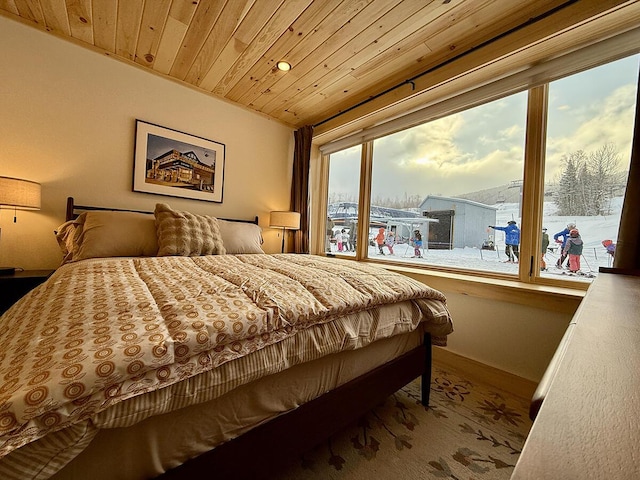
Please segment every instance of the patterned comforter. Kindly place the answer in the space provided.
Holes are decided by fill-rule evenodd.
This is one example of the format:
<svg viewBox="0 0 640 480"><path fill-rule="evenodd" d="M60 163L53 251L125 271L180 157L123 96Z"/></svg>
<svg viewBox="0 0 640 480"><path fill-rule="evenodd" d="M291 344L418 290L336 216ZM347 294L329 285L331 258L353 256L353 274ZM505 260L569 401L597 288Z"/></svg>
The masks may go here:
<svg viewBox="0 0 640 480"><path fill-rule="evenodd" d="M365 264L316 256L283 254L277 255L256 254L184 257L115 258L83 261L62 266L42 285L31 292L0 317L0 457L49 433L65 430L94 419L109 408L133 398L167 387L294 336L299 331L389 303L409 301L424 314L420 317L441 345L452 328L444 297L441 293L407 277ZM432 309L433 301L441 306Z"/></svg>

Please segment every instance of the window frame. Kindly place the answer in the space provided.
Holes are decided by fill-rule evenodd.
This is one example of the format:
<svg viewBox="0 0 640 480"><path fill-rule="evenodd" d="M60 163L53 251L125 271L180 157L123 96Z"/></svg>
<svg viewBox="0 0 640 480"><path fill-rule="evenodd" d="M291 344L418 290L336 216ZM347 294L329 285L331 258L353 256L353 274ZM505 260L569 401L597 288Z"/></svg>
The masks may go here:
<svg viewBox="0 0 640 480"><path fill-rule="evenodd" d="M591 283L542 277L539 271L541 240L540 235L526 235L521 237L519 269L516 276L494 272L467 270L435 265L411 265L395 263L386 259L382 261L368 257L367 245L373 159L373 141L377 138L449 115L523 91L528 91L524 160L521 228L522 232L537 232L541 230L543 221L544 181L547 129L549 83L554 81L640 52L640 47L630 48L627 40L631 34L627 32L616 37L582 49L570 54L571 63L562 58L550 62L543 68L534 68L433 105L409 114L404 118L391 120L387 125L381 125L318 147L319 151L321 176L319 186L323 199L320 210L325 209L319 219L325 219L328 199L328 179L330 154L355 145L361 144L361 169L359 191L359 217L368 220L358 222L358 238L356 256L342 256L357 261L366 261L401 270L411 270L459 276L481 280L502 280L522 285L554 287L585 292ZM325 255L324 249L314 248L312 252ZM630 32L634 35L640 34L640 29Z"/></svg>

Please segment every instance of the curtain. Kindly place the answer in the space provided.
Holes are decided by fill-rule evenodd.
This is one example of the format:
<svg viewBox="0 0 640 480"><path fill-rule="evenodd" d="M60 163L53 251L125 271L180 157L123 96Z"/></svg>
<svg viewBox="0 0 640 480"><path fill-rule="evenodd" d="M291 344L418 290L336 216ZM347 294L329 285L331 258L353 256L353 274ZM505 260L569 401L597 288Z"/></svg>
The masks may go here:
<svg viewBox="0 0 640 480"><path fill-rule="evenodd" d="M293 166L291 197L291 210L300 213L300 230L294 232L294 239L293 252L298 253L309 253L309 180L311 149L313 130L313 126L304 126L294 132L295 144Z"/></svg>
<svg viewBox="0 0 640 480"><path fill-rule="evenodd" d="M631 162L622 211L613 266L614 269L633 270L640 270L640 216L639 212L640 198L640 76L636 99L636 105L634 131L631 153Z"/></svg>

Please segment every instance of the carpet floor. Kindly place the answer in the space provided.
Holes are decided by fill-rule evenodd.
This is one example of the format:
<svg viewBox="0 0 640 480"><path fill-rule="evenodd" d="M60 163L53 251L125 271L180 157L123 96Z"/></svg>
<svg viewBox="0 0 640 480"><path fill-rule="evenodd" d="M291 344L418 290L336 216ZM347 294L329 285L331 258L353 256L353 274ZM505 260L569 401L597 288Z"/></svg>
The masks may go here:
<svg viewBox="0 0 640 480"><path fill-rule="evenodd" d="M420 379L415 380L391 396L383 403L348 427L286 467L271 475L268 480L375 480L452 479L505 480L510 478L531 425L528 415L529 400L520 398L485 383L466 377L464 373L434 365L429 409L420 404Z"/></svg>

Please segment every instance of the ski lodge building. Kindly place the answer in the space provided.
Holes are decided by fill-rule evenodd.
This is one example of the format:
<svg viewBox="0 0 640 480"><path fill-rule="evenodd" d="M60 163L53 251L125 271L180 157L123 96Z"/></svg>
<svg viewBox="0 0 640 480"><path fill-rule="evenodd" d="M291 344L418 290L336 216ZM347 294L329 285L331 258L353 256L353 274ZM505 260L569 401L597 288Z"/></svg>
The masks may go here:
<svg viewBox="0 0 640 480"><path fill-rule="evenodd" d="M482 248L485 241L493 239L494 231L489 229L487 225L495 225L497 208L480 203L464 199L448 197L428 195L420 205L419 209L423 217L438 221L428 224L428 249L446 249L470 247Z"/></svg>

